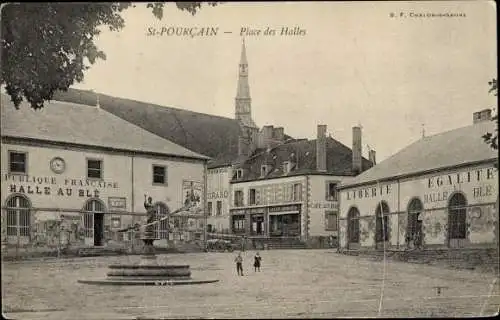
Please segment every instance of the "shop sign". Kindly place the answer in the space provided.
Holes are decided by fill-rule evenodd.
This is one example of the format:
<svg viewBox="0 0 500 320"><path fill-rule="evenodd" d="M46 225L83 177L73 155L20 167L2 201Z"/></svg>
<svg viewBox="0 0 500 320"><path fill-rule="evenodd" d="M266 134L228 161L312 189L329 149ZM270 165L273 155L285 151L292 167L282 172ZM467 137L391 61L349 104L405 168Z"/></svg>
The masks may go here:
<svg viewBox="0 0 500 320"><path fill-rule="evenodd" d="M243 215L248 213L249 214L264 214L265 209L263 208L249 208L245 209L231 209L230 212L233 215Z"/></svg>
<svg viewBox="0 0 500 320"><path fill-rule="evenodd" d="M108 205L110 209L119 210L125 210L126 208L126 198L124 197L108 197Z"/></svg>
<svg viewBox="0 0 500 320"><path fill-rule="evenodd" d="M289 205L287 206L281 206L271 207L269 208L269 212L283 212L294 211L298 211L300 210L300 206L298 205Z"/></svg>
<svg viewBox="0 0 500 320"><path fill-rule="evenodd" d="M223 190L225 191L220 191L210 192L207 194L207 198L210 199L218 199L222 198L223 199L228 198L229 194L227 190Z"/></svg>

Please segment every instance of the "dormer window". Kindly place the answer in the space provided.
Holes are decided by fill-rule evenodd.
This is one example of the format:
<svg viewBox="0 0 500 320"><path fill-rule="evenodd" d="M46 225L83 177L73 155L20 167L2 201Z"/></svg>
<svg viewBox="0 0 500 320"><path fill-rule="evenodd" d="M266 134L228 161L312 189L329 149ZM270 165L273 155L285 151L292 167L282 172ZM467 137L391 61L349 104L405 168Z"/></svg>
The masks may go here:
<svg viewBox="0 0 500 320"><path fill-rule="evenodd" d="M286 174L290 173L292 170L293 163L290 161L285 161L283 164L283 173Z"/></svg>
<svg viewBox="0 0 500 320"><path fill-rule="evenodd" d="M233 179L241 179L243 176L243 169L236 169L234 175L233 174Z"/></svg>
<svg viewBox="0 0 500 320"><path fill-rule="evenodd" d="M269 170L269 166L264 164L264 165L261 166L261 177L265 177L268 174Z"/></svg>

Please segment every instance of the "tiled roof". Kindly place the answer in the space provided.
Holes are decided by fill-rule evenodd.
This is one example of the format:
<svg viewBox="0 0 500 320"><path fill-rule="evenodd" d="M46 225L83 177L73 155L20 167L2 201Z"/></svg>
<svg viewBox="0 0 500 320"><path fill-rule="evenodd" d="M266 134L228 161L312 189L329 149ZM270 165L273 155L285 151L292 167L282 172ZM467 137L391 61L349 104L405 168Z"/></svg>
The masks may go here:
<svg viewBox="0 0 500 320"><path fill-rule="evenodd" d="M209 167L216 167L230 164L238 155L238 138L240 131L240 126L237 120L179 109L126 99L113 97L108 95L99 94L99 103L101 108L148 131L198 153L206 155L214 159L209 162ZM59 92L54 95L55 100L92 105L96 105L96 94L92 92L78 89L70 89L66 92Z"/></svg>
<svg viewBox="0 0 500 320"><path fill-rule="evenodd" d="M352 186L372 182L379 180L420 173L441 168L447 168L460 165L498 158L498 153L483 142L482 135L488 132L493 132L497 123L492 121L485 121L469 126L445 132L431 136L425 137L411 144L392 156L354 178L342 187Z"/></svg>
<svg viewBox="0 0 500 320"><path fill-rule="evenodd" d="M1 137L29 138L46 141L108 148L138 152L143 152L200 159L209 159L209 158L162 138L120 118L105 110L92 106L63 102L47 102L42 110L34 110L24 101L17 111L8 96L1 93Z"/></svg>
<svg viewBox="0 0 500 320"><path fill-rule="evenodd" d="M289 176L312 174L320 173L316 168L316 140L308 140L304 139L279 145L268 152L266 149L257 149L252 157L239 167L244 169L244 174L242 178L237 180L233 180L233 182L238 182ZM353 176L352 163L352 150L335 139L329 137L326 138L327 146L327 171L323 174L343 176ZM292 160L295 164L298 157L298 167L293 168L289 173L285 175L283 169L283 162ZM264 164L270 164L272 168L270 173L264 177L261 177L261 166ZM371 162L363 158L362 165L364 171L371 167Z"/></svg>

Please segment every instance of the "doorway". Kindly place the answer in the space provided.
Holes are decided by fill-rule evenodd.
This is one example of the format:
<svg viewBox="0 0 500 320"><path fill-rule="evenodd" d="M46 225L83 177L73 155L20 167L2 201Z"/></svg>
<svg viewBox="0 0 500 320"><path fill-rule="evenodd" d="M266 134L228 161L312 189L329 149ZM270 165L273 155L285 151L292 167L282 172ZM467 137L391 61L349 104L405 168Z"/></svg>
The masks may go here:
<svg viewBox="0 0 500 320"><path fill-rule="evenodd" d="M94 246L103 246L104 234L104 213L94 213Z"/></svg>
<svg viewBox="0 0 500 320"><path fill-rule="evenodd" d="M83 224L85 236L85 244L89 246L104 246L104 221L105 207L103 202L99 199L89 199L85 204L83 211Z"/></svg>

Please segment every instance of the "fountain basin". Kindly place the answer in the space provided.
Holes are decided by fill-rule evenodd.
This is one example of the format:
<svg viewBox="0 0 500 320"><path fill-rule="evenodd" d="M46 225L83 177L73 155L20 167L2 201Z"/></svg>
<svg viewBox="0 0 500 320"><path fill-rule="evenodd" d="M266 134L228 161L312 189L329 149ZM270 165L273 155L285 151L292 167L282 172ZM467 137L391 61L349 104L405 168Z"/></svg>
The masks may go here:
<svg viewBox="0 0 500 320"><path fill-rule="evenodd" d="M108 277L117 277L115 276L124 277L157 277L174 278L185 277L189 278L192 272L189 270L189 266L171 266L167 265L163 266L157 265L159 266L132 265L124 265L122 266L110 266L111 272L110 270L107 274Z"/></svg>
<svg viewBox="0 0 500 320"><path fill-rule="evenodd" d="M197 280L193 279L177 280L136 280L130 279L116 280L107 279L103 280L78 280L78 283L98 285L121 285L150 286L164 286L187 285L191 285L213 283L220 281L218 280Z"/></svg>

